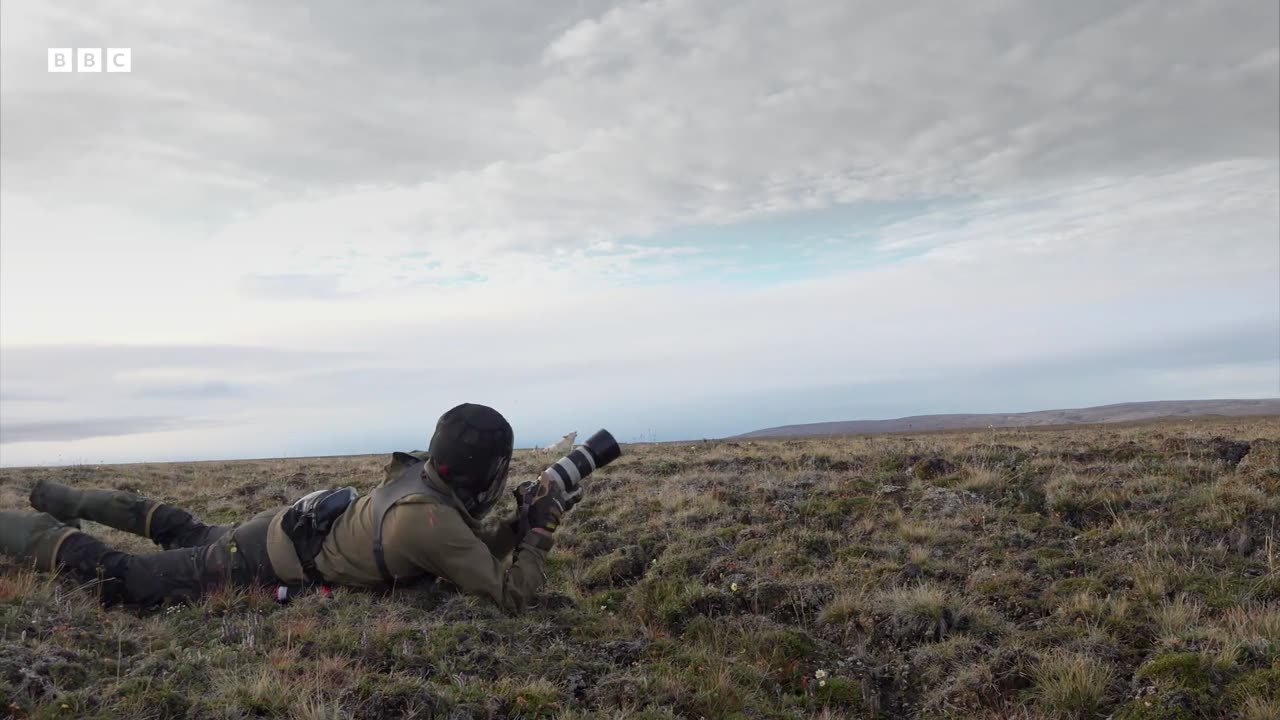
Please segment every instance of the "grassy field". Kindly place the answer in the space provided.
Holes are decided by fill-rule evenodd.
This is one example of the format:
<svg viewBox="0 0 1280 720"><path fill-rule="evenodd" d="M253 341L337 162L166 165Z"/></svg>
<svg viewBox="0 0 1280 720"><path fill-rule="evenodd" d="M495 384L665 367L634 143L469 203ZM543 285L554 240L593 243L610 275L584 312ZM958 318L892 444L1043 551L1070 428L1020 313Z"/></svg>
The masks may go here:
<svg viewBox="0 0 1280 720"><path fill-rule="evenodd" d="M629 445L623 458L591 479L586 500L564 522L537 608L519 619L446 588L393 595L343 592L278 606L265 591L220 591L198 604L141 614L96 608L91 590L8 563L0 567L0 708L16 717L235 718L739 717L1170 718L1280 718L1280 420L1198 420L1140 426L970 432L807 440ZM208 520L228 523L326 485L374 486L385 456L0 471L0 508L25 508L28 489L41 476L81 486L124 488L182 505ZM531 476L554 458L522 451L512 481ZM122 547L146 552L148 542L89 524L85 528Z"/></svg>

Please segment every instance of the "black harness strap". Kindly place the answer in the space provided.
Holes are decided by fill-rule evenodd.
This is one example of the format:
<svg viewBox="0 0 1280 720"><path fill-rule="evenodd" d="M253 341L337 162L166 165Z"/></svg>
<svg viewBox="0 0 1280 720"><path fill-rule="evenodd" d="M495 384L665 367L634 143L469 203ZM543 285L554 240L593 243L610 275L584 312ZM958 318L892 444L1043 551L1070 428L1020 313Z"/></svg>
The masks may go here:
<svg viewBox="0 0 1280 720"><path fill-rule="evenodd" d="M376 488L371 494L373 526L373 553L377 567L385 583L390 587L397 581L386 566L383 543L383 523L386 515L394 504L411 495L428 495L448 505L451 499L444 493L430 485L424 477L426 461L418 461L405 469L391 482Z"/></svg>

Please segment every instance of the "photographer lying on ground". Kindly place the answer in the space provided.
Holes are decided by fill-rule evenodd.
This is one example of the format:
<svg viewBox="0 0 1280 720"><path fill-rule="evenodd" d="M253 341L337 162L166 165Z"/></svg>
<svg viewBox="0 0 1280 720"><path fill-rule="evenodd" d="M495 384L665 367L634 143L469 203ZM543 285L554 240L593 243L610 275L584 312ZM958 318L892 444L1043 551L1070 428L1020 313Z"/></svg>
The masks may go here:
<svg viewBox="0 0 1280 720"><path fill-rule="evenodd" d="M315 492L289 506L264 511L243 524L209 526L182 509L122 491L80 490L44 480L36 484L29 501L40 512L0 511L0 552L17 557L45 571L67 570L83 582L100 581L100 600L144 607L196 598L214 586L333 585L385 589L445 578L467 593L488 598L510 613L520 613L544 581L544 567L561 515L581 497L580 479L619 455L612 437L602 432L516 491L517 511L486 534L479 526L505 487L513 449L513 430L500 413L486 406L463 403L440 417L426 453L394 453L384 483L363 498L352 488ZM78 529L82 518L150 539L166 551L141 556L120 552Z"/></svg>

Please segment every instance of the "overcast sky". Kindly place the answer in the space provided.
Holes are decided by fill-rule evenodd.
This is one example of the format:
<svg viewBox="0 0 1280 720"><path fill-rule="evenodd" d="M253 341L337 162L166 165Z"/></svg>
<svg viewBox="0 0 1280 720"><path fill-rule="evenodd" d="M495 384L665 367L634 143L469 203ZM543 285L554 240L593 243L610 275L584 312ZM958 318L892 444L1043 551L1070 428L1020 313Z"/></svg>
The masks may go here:
<svg viewBox="0 0 1280 720"><path fill-rule="evenodd" d="M844 0L762 1L350 3L6 0L0 12L0 462L6 465L359 453L423 448L439 413L462 400L493 404L513 422L520 447L606 426L622 440L716 437L781 424L950 412L1017 411L1145 400L1280 396L1280 4L1264 0L870 2ZM131 47L132 73L47 73L48 47Z"/></svg>

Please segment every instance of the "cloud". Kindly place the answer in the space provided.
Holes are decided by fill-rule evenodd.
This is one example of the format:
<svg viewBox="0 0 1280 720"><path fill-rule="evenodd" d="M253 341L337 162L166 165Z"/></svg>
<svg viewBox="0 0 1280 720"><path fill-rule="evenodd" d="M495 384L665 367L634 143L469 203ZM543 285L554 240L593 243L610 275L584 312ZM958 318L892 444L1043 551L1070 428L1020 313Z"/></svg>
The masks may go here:
<svg viewBox="0 0 1280 720"><path fill-rule="evenodd" d="M294 5L205 4L142 12L123 2L71 13L57 8L20 15L27 38L9 48L5 162L12 179L75 194L94 176L129 177L96 193L147 204L148 192L187 197L206 186L218 198L244 197L252 208L302 190L347 222L382 217L412 234L520 245L589 240L611 232L645 234L671 222L732 222L772 212L891 197L967 196L1031 182L1067 181L1099 173L1159 171L1226 158L1276 158L1276 6L1184 1L1172 4L1094 2L1061 7L979 2L940 8L931 3L832 2L782 9L774 3L646 2L603 8L596 4L548 3L517 11L461 4L425 11L404 4L365 9L358 20L334 8ZM28 53L65 31L74 16L79 36L110 44L114 29L128 27L137 60L135 72L90 85L86 75L51 76Z"/></svg>
<svg viewBox="0 0 1280 720"><path fill-rule="evenodd" d="M376 5L355 13L335 3L201 2L170 6L9 2L0 7L0 170L0 374L6 423L71 422L74 418L207 416L229 424L215 434L164 437L188 448L257 443L269 454L325 442L336 448L415 430L439 404L487 396L529 427L591 424L585 404L700 435L727 425L716 400L699 416L681 402L751 393L735 417L754 426L780 423L773 393L865 383L894 387L900 416L945 393L945 377L975 383L966 398L1069 405L1094 357L1101 396L1123 387L1153 396L1270 391L1269 362L1280 366L1280 41L1280 5L1199 0L1017 4L988 0L960 4L671 0L615 3L566 1L520 5L492 2ZM132 46L134 72L110 75L45 73L46 46ZM986 368L1028 368L1015 391ZM15 401L16 394L67 398L60 404ZM1236 355L1208 353L1214 331Z"/></svg>
<svg viewBox="0 0 1280 720"><path fill-rule="evenodd" d="M174 398L197 399L234 398L242 397L248 389L244 386L227 382L219 382L215 381L189 385L176 385L165 387L156 387L140 390L135 393L138 397L147 398Z"/></svg>
<svg viewBox="0 0 1280 720"><path fill-rule="evenodd" d="M7 423L0 426L0 444L18 443L70 441L94 438L160 432L190 425L190 420L172 417L119 417L115 418L96 418L60 421Z"/></svg>
<svg viewBox="0 0 1280 720"><path fill-rule="evenodd" d="M12 391L6 390L0 392L0 402L15 403L53 403L64 402L67 398L58 395L35 393L30 393L22 391Z"/></svg>

